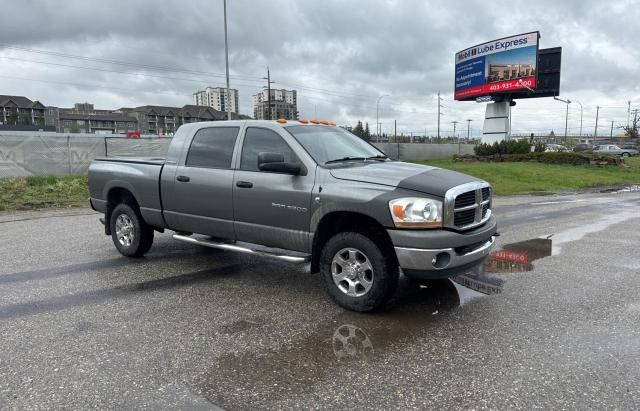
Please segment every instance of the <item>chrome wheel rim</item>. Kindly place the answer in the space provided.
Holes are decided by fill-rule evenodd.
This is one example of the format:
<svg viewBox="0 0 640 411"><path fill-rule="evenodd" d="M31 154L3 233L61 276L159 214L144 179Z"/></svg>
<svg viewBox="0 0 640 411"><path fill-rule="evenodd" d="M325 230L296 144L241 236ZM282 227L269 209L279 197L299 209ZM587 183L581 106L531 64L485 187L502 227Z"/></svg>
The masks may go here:
<svg viewBox="0 0 640 411"><path fill-rule="evenodd" d="M130 217L126 214L122 214L117 217L116 222L116 236L120 244L127 247L131 246L132 242L134 241L135 233L134 225Z"/></svg>
<svg viewBox="0 0 640 411"><path fill-rule="evenodd" d="M360 297L368 293L373 283L373 268L367 256L360 250L353 248L343 248L334 255L331 266L331 271L333 280L338 289L345 294L352 297Z"/></svg>

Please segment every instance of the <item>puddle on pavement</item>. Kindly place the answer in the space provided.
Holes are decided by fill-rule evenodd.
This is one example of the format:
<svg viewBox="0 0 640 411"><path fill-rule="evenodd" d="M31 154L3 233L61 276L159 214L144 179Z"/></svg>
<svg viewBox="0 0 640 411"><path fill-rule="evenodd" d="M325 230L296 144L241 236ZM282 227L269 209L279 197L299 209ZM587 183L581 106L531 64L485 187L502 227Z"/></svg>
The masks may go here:
<svg viewBox="0 0 640 411"><path fill-rule="evenodd" d="M602 193L621 193L632 192L636 192L640 191L640 184L635 184L637 185L631 185L623 187L619 187L603 189L598 192Z"/></svg>
<svg viewBox="0 0 640 411"><path fill-rule="evenodd" d="M537 238L530 240L509 244L493 252L483 265L472 271L449 280L445 279L419 283L402 278L397 296L383 312L363 314L344 311L337 316L317 325L316 329L302 339L294 342L284 348L258 354L252 353L225 356L216 361L198 383L200 389L215 403L222 406L232 405L228 396L230 392L260 393L261 400L285 398L293 388L297 392L313 390L313 385L327 378L339 368L348 373L354 369L379 360L383 353L427 335L438 328L437 323L453 321L449 316L452 311L479 297L501 293L504 281L500 274L531 271L535 260L552 255L552 238ZM248 335L255 331L251 326L243 323L233 327L233 331L249 330Z"/></svg>
<svg viewBox="0 0 640 411"><path fill-rule="evenodd" d="M488 295L497 294L501 293L505 279L497 274L504 273L509 273L524 272L533 270L533 266L532 261L552 255L552 238L536 238L520 242L505 245L500 249L492 251L489 257L484 264L464 274L452 278L453 281L465 287L483 294Z"/></svg>

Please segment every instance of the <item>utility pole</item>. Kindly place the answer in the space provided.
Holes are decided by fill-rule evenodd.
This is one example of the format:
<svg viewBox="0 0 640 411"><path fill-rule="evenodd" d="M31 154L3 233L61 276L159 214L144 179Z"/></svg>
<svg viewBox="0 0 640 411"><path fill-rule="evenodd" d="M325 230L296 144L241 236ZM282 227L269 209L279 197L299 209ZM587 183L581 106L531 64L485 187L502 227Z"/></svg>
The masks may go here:
<svg viewBox="0 0 640 411"><path fill-rule="evenodd" d="M270 85L275 82L270 80L270 71L268 66L267 68L267 77L263 77L263 79L267 80L267 88L268 94L267 98L268 110L268 120L272 120L271 100L271 96L270 89L271 91Z"/></svg>
<svg viewBox="0 0 640 411"><path fill-rule="evenodd" d="M440 138L440 132L441 112L441 101L440 92L439 90L437 96L438 102L437 100L438 106L437 125L437 139L439 142Z"/></svg>
<svg viewBox="0 0 640 411"><path fill-rule="evenodd" d="M394 120L394 140L395 138L396 142L398 142L397 131L397 120Z"/></svg>
<svg viewBox="0 0 640 411"><path fill-rule="evenodd" d="M598 124L599 112L600 106L596 106L596 119L595 123L594 140L598 139L597 138L598 132Z"/></svg>
<svg viewBox="0 0 640 411"><path fill-rule="evenodd" d="M631 110L630 105L631 107L631 101L628 101L628 107L627 124L627 128L629 127L630 121L630 116Z"/></svg>
<svg viewBox="0 0 640 411"><path fill-rule="evenodd" d="M376 104L376 143L380 142L379 141L379 136L381 133L382 129L381 125L379 121L379 106L380 100L384 97L389 96L389 94L385 94L378 97Z"/></svg>
<svg viewBox="0 0 640 411"><path fill-rule="evenodd" d="M614 136L613 135L614 121L611 121L611 126L610 137Z"/></svg>
<svg viewBox="0 0 640 411"><path fill-rule="evenodd" d="M465 120L468 122L467 138L467 142L470 138L470 123L474 120L470 119Z"/></svg>
<svg viewBox="0 0 640 411"><path fill-rule="evenodd" d="M227 110L228 116L228 120L231 120L230 95L230 91L229 68L228 44L227 25L227 13L226 0L223 1L224 17L224 25L225 47L226 74L226 93L225 103Z"/></svg>
<svg viewBox="0 0 640 411"><path fill-rule="evenodd" d="M397 120L394 119L394 137L396 141L397 147L397 159L400 160L400 143L397 134Z"/></svg>

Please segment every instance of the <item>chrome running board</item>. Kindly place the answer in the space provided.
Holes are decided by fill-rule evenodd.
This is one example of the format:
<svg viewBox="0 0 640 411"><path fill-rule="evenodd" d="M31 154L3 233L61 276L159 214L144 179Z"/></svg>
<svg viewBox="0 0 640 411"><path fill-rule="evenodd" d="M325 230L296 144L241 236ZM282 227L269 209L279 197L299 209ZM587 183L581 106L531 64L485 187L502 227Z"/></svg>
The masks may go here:
<svg viewBox="0 0 640 411"><path fill-rule="evenodd" d="M284 261L301 263L310 261L310 255L305 255L297 256L291 255L287 255L269 251L268 249L262 250L257 250L228 243L223 243L205 239L201 239L178 234L174 234L173 239L193 244L219 249L238 252L279 259Z"/></svg>

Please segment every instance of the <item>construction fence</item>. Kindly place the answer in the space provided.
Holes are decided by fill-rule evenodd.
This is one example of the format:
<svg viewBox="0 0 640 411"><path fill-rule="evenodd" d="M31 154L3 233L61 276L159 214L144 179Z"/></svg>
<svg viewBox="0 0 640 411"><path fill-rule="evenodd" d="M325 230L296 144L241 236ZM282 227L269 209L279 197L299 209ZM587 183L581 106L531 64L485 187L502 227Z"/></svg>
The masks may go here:
<svg viewBox="0 0 640 411"><path fill-rule="evenodd" d="M120 135L74 134L65 134L49 132L0 132L0 178L12 177L56 175L77 175L86 174L91 161L97 157L128 156L155 157L165 157L171 138L152 136L143 136L139 139L133 139ZM473 144L389 143L380 143L375 145L392 158L408 161L415 161L451 158L455 154L473 154Z"/></svg>
<svg viewBox="0 0 640 411"><path fill-rule="evenodd" d="M126 156L162 157L166 154L171 138L161 138L154 136L143 136L139 139L131 139L121 135L73 134L64 134L48 132L0 132L0 178L13 177L55 175L77 175L86 174L91 161L97 157Z"/></svg>

